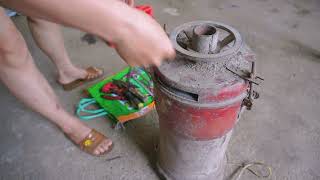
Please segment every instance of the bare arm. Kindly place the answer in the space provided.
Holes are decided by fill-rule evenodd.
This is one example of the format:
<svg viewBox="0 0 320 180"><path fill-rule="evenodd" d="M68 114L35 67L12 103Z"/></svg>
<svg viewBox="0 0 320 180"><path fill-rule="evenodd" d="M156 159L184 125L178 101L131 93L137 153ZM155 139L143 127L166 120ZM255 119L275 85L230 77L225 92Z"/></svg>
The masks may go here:
<svg viewBox="0 0 320 180"><path fill-rule="evenodd" d="M95 34L107 41L111 41L114 43L119 54L129 65L147 65L152 64L159 65L163 59L173 58L174 54L174 51L168 38L158 23L146 15L117 0L69 0L65 1L57 0L0 0L1 5L14 9L26 15L45 19L60 24L77 28L90 33Z"/></svg>

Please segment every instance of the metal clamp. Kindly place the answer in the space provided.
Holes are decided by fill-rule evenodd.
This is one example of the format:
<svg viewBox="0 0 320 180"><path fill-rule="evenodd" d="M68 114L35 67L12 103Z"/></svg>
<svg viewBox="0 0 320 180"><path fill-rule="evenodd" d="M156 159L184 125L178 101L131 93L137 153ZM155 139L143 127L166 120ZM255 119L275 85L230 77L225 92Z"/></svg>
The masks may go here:
<svg viewBox="0 0 320 180"><path fill-rule="evenodd" d="M259 98L259 94L258 92L253 90L253 84L258 85L259 85L258 79L259 80L264 81L264 79L262 77L256 76L256 70L255 63L253 60L251 66L251 70L250 72L246 71L236 71L232 70L227 67L225 67L226 69L234 74L248 82L249 84L248 96L243 100L243 105L247 107L247 110L251 110L253 104L253 100Z"/></svg>

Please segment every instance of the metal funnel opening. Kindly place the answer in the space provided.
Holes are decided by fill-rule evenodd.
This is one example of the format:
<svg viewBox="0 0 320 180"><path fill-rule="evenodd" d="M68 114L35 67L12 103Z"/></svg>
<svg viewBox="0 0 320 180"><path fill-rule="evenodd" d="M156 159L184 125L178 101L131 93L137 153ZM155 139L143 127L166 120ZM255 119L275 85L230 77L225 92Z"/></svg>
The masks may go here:
<svg viewBox="0 0 320 180"><path fill-rule="evenodd" d="M198 53L209 54L213 53L216 48L217 48L218 40L218 33L216 28L215 27L208 24L203 24L201 25L195 26L193 30L192 43L192 49Z"/></svg>
<svg viewBox="0 0 320 180"><path fill-rule="evenodd" d="M199 61L212 63L213 62L221 63L238 52L242 45L242 39L239 32L235 29L230 26L221 23L210 21L195 21L193 22L185 23L175 28L170 34L170 38L172 41L175 48L179 55L183 56L187 60L199 62Z"/></svg>
<svg viewBox="0 0 320 180"><path fill-rule="evenodd" d="M205 24L197 26L194 29L194 33L199 36L210 36L214 35L217 31L217 29L215 27Z"/></svg>

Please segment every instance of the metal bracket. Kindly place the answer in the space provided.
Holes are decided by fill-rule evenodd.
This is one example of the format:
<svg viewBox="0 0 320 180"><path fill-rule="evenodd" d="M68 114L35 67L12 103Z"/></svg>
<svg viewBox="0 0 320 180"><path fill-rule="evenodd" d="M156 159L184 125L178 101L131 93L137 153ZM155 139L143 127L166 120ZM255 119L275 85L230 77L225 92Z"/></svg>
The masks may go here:
<svg viewBox="0 0 320 180"><path fill-rule="evenodd" d="M253 60L251 66L251 70L250 72L246 71L240 71L232 70L229 68L225 66L226 69L234 74L248 82L249 82L249 86L248 95L243 101L243 105L247 107L247 110L251 110L253 104L253 100L259 98L259 93L253 90L253 84L257 85L261 84L257 81L259 80L264 81L264 80L262 77L256 76L256 70L255 63Z"/></svg>

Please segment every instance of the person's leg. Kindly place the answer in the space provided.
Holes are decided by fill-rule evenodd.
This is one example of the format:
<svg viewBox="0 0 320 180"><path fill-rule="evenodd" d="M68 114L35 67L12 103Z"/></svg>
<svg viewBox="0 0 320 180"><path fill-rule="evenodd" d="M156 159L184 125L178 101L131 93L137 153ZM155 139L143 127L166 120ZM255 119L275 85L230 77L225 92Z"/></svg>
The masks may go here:
<svg viewBox="0 0 320 180"><path fill-rule="evenodd" d="M62 84L66 84L73 81L77 79L85 78L87 76L87 72L83 69L79 68L72 64L69 57L64 45L64 41L60 29L59 25L54 23L35 18L28 17L28 21L30 29L34 39L38 46L53 62L56 66L58 71L58 81Z"/></svg>
<svg viewBox="0 0 320 180"><path fill-rule="evenodd" d="M75 117L66 112L62 107L52 89L36 67L28 50L25 42L21 34L17 30L13 23L5 14L4 9L0 7L0 79L18 99L24 102L28 107L41 114L62 129L75 143L78 143L92 130ZM112 144L110 140L104 140L95 150L95 154L100 154L108 150Z"/></svg>

